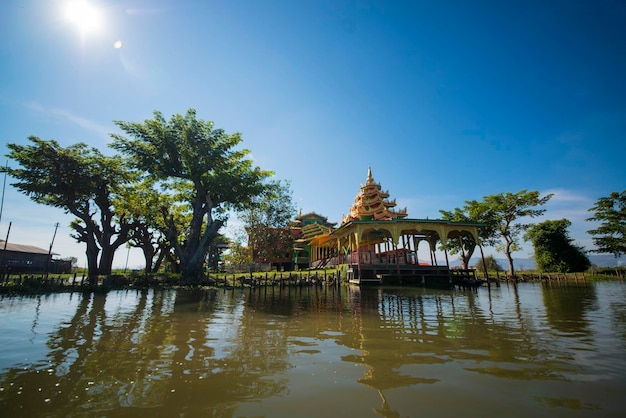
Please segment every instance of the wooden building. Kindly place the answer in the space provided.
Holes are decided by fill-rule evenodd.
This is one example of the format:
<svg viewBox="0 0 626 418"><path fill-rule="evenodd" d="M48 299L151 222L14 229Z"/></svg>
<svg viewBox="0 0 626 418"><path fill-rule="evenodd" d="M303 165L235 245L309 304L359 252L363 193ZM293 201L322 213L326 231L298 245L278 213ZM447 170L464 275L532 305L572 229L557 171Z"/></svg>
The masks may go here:
<svg viewBox="0 0 626 418"><path fill-rule="evenodd" d="M47 250L35 246L11 243L0 239L0 268L3 273L41 273L45 272L56 273L70 272L71 268L71 262L62 260L52 259L55 253L51 253Z"/></svg>

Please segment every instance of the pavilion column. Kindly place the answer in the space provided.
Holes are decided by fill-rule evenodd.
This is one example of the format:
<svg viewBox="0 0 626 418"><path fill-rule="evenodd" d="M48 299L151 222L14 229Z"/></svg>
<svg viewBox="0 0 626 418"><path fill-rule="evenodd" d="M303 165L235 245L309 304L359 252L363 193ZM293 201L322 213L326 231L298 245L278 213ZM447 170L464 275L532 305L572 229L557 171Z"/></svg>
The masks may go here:
<svg viewBox="0 0 626 418"><path fill-rule="evenodd" d="M395 254L396 268L397 274L399 279L401 280L400 275L400 269L399 252L397 244L394 242L393 244L395 248L394 250Z"/></svg>
<svg viewBox="0 0 626 418"><path fill-rule="evenodd" d="M431 240L430 242L431 238L429 236L427 241L428 245L428 248L430 256L431 265L436 265L436 259L433 248L432 249Z"/></svg>
<svg viewBox="0 0 626 418"><path fill-rule="evenodd" d="M338 238L336 242L337 246L337 266L340 264L342 264L341 255L341 244L339 239Z"/></svg>

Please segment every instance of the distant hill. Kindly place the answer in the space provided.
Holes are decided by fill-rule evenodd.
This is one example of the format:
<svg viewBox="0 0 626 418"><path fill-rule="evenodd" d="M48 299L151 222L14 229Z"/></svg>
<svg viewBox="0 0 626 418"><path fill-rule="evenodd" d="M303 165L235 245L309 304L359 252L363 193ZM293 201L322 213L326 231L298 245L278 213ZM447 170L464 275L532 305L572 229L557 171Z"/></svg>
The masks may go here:
<svg viewBox="0 0 626 418"><path fill-rule="evenodd" d="M588 256L592 264L597 267L614 267L626 265L626 259L623 257L619 259L615 258L613 255L607 254L594 254ZM536 269L535 259L531 258L514 258L513 259L515 269L520 271L525 270L532 270ZM504 258L496 258L496 260L502 268L506 270L508 267L508 261ZM451 260L450 265L452 267L460 266L460 261L457 259ZM478 257L473 257L470 262L471 266L476 265L480 260Z"/></svg>

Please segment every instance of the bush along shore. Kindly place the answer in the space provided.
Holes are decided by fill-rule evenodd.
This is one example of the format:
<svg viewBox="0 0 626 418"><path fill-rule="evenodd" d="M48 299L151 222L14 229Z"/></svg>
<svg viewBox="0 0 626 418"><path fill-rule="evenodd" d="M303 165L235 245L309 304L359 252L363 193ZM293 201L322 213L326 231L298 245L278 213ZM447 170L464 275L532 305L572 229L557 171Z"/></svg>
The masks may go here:
<svg viewBox="0 0 626 418"><path fill-rule="evenodd" d="M180 275L175 273L162 273L143 274L139 272L114 274L110 276L97 278L97 282L88 280L85 274L78 273L57 275L37 274L5 274L0 277L0 294L37 294L59 292L86 291L103 291L119 289L178 288L213 287L235 288L269 286L291 287L318 286L336 286L347 284L345 270L339 269L322 269L285 272L272 271L267 272L232 273L216 272L209 273L200 281L191 285L180 286ZM504 276L499 272L489 272L489 282L588 282L602 280L624 280L626 276L626 268L604 268L575 273L548 273L528 271L520 272L513 278Z"/></svg>
<svg viewBox="0 0 626 418"><path fill-rule="evenodd" d="M140 274L136 273L126 274L116 274L106 277L98 277L97 282L77 273L60 275L30 274L19 274L3 275L0 279L0 294L33 294L74 291L86 291L124 289L169 288L187 288L203 286L208 287L224 287L228 288L270 286L339 286L342 282L342 274L340 269L325 269L288 272L221 273L210 273L200 281L191 285L180 286L180 274L168 273Z"/></svg>

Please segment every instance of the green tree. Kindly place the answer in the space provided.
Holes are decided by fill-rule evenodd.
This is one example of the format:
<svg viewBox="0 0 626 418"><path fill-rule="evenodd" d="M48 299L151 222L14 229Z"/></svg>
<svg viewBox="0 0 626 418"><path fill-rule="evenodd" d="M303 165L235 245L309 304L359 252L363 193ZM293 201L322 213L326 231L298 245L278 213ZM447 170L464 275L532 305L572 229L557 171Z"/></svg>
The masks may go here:
<svg viewBox="0 0 626 418"><path fill-rule="evenodd" d="M143 252L145 264L144 273L150 273L159 269L164 258L171 248L169 241L165 235L166 228L157 208L171 205L171 195L159 192L150 178L146 178L141 181L137 181L127 188L124 193L117 197L115 201L115 206L125 213L131 221L130 239L129 244L133 247L138 248Z"/></svg>
<svg viewBox="0 0 626 418"><path fill-rule="evenodd" d="M503 269L493 255L487 255L484 257L485 265L484 267L483 264L482 260L479 260L473 267L479 270L483 270L486 266L487 271L503 271Z"/></svg>
<svg viewBox="0 0 626 418"><path fill-rule="evenodd" d="M130 225L126 216L115 210L113 203L115 196L121 193L128 181L128 174L123 168L122 160L118 157L107 157L94 148L88 148L86 144L80 143L64 148L53 140L46 141L34 136L29 137L30 145L6 144L10 151L7 156L19 163L20 168L8 169L8 174L18 180L12 185L38 203L58 208L77 217L69 226L76 232L71 237L86 244L86 250L89 280L93 280L99 275L110 275L113 259L116 250L129 240Z"/></svg>
<svg viewBox="0 0 626 418"><path fill-rule="evenodd" d="M591 250L591 252L612 254L617 258L626 253L626 190L620 192L612 192L609 197L605 197L599 198L593 207L588 210L595 215L587 219L587 221L596 221L601 223L598 227L587 231L591 235L596 248Z"/></svg>
<svg viewBox="0 0 626 418"><path fill-rule="evenodd" d="M229 243L229 248L224 257L225 262L235 269L244 265L249 265L252 261L250 248L243 243L247 241L247 234L243 228L238 228L234 237Z"/></svg>
<svg viewBox="0 0 626 418"><path fill-rule="evenodd" d="M548 272L578 272L587 270L591 264L583 249L573 244L573 239L571 239L567 230L571 225L570 221L566 219L559 220L549 220L530 226L525 233L524 239L531 241L534 248L534 256L538 270Z"/></svg>
<svg viewBox="0 0 626 418"><path fill-rule="evenodd" d="M485 216L485 222L488 226L487 231L491 234L490 240L501 240L495 245L496 250L504 252L509 265L508 275L514 278L515 272L511 253L519 250L519 235L531 225L515 222L522 219L538 217L544 213L546 209L541 209L537 207L543 205L554 195L549 194L541 198L538 191L530 191L522 190L514 194L509 192L485 196L482 201L471 201L466 203Z"/></svg>
<svg viewBox="0 0 626 418"><path fill-rule="evenodd" d="M154 177L166 191L174 196L176 204L160 207L167 230L166 234L180 262L182 284L196 283L203 276L203 265L212 241L227 220L227 214L230 209L241 209L253 198L264 191L263 180L273 173L256 168L248 158L249 150L236 148L242 140L240 133L227 134L223 129L214 128L213 123L197 119L195 110L189 109L185 115L175 114L167 121L160 112L154 111L154 117L141 123L116 121L116 125L130 138L114 133L112 147L129 156L133 167ZM176 221L171 211L176 205L190 214L190 222L182 227Z"/></svg>
<svg viewBox="0 0 626 418"><path fill-rule="evenodd" d="M290 183L286 181L272 181L267 183L267 187L264 193L254 198L239 215L243 222L248 236L248 241L253 261L264 262L272 262L291 257L293 249L293 235L288 227L289 223L296 215L296 209L293 203Z"/></svg>
<svg viewBox="0 0 626 418"><path fill-rule="evenodd" d="M489 214L488 207L472 202L466 202L465 206L461 208L456 208L452 211L439 210L442 215L442 219L453 222L473 223L482 224L479 230L479 239L482 246L494 244L494 226L492 221L488 215ZM458 254L462 264L462 268L467 269L470 261L478 244L471 233L461 233L457 235L447 237L446 245L446 249L451 255Z"/></svg>

